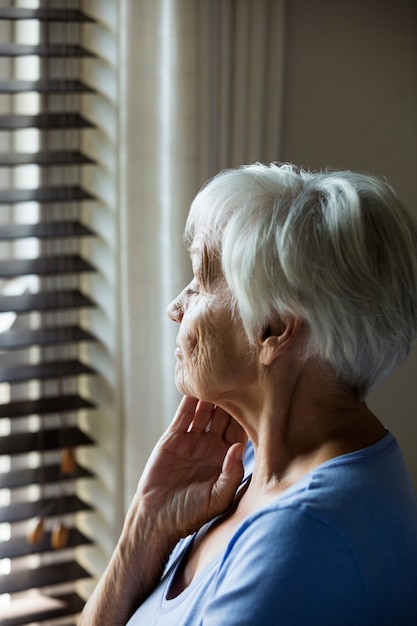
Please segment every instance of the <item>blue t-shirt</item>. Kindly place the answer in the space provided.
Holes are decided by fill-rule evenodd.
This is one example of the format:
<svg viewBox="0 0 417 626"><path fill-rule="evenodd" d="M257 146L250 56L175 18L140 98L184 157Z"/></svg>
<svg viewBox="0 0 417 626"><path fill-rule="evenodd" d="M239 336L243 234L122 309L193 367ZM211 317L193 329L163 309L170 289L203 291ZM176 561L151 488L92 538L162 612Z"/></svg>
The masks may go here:
<svg viewBox="0 0 417 626"><path fill-rule="evenodd" d="M193 538L182 541L173 552L161 582L128 622L129 626L417 626L417 497L400 450L393 436L388 432L381 441L362 450L335 458L318 466L278 497L274 502L250 515L235 532L227 546L192 582L183 592L173 599L167 600L168 589L178 566Z"/></svg>

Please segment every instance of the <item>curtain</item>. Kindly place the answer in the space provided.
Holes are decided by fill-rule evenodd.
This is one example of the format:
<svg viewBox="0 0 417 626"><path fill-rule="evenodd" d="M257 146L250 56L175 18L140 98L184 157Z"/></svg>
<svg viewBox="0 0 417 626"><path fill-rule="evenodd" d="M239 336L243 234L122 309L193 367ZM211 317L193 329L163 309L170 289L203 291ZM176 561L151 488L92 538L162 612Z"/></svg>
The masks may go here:
<svg viewBox="0 0 417 626"><path fill-rule="evenodd" d="M175 337L177 330L165 313L167 305L189 280L189 261L182 246L182 231L192 198L205 181L222 169L256 161L275 161L280 159L282 92L284 49L284 1L277 0L123 0L121 78L124 117L121 124L121 247L122 254L121 290L123 302L123 384L125 405L124 472L125 506L130 500L146 458L163 429L172 418L179 399L173 382Z"/></svg>

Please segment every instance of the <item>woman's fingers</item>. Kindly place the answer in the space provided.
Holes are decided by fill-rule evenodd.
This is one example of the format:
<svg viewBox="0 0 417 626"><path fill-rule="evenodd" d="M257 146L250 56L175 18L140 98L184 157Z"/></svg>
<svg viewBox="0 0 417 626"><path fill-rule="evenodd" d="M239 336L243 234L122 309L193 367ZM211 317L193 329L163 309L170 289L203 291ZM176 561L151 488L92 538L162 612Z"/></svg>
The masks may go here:
<svg viewBox="0 0 417 626"><path fill-rule="evenodd" d="M246 444L247 440L246 433L237 421L226 411L210 402L202 401L192 397L184 396L180 403L173 421L170 428L171 432L182 433L192 432L193 434L203 436L210 431L211 436L217 437L222 440L227 444L240 443Z"/></svg>
<svg viewBox="0 0 417 626"><path fill-rule="evenodd" d="M248 439L247 435L245 431L242 427L235 419L231 418L225 431L223 437L226 442L232 444L236 442L242 443L242 444L246 445Z"/></svg>
<svg viewBox="0 0 417 626"><path fill-rule="evenodd" d="M212 420L214 411L215 411L215 406L211 403L203 401L199 401L196 407L194 418L190 428L194 431L198 431L204 434L208 430Z"/></svg>
<svg viewBox="0 0 417 626"><path fill-rule="evenodd" d="M241 443L245 444L247 440L247 436L244 430L236 420L228 413L219 407L216 407L213 413L212 421L210 427L210 431L219 435L225 442L230 444L237 443Z"/></svg>
<svg viewBox="0 0 417 626"><path fill-rule="evenodd" d="M232 418L228 413L209 402L203 401L192 397L184 396L178 408L171 427L176 431L186 432L191 431L204 433L209 430L218 435L223 436L228 426L229 422Z"/></svg>
<svg viewBox="0 0 417 626"><path fill-rule="evenodd" d="M181 401L178 407L175 415L173 420L171 424L171 429L177 431L186 432L189 430L190 426L193 421L195 413L199 400L195 398L187 396L184 396Z"/></svg>
<svg viewBox="0 0 417 626"><path fill-rule="evenodd" d="M229 427L231 421L236 421L227 412L220 407L216 406L213 411L212 418L210 425L210 431L214 434L218 435L219 437L223 438Z"/></svg>

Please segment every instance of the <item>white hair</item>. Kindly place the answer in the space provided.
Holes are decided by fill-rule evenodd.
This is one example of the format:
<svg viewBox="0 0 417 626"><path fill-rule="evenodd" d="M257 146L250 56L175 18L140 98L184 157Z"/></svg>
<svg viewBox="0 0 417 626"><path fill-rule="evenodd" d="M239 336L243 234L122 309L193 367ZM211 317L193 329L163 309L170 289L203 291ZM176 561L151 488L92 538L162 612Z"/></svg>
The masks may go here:
<svg viewBox="0 0 417 626"><path fill-rule="evenodd" d="M377 177L348 171L306 172L289 164L268 166L257 163L221 173L202 188L192 204L185 230L185 241L189 246L197 234L203 238L209 253L219 255L225 277L232 294L235 310L239 313L249 339L253 345L271 321L279 317L297 316L309 329L305 358L316 357L343 383L363 397L407 358L412 342L417 336L417 223L404 208L388 183Z"/></svg>

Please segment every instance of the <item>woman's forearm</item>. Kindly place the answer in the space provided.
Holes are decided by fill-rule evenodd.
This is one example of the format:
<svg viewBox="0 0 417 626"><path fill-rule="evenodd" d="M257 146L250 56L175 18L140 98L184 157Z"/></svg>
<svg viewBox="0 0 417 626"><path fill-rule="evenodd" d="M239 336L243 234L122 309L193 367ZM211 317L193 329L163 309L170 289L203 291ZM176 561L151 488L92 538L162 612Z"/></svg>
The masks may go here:
<svg viewBox="0 0 417 626"><path fill-rule="evenodd" d="M135 503L132 503L120 538L110 561L103 575L85 606L77 626L125 626L131 616L150 594L159 582L170 554L176 542L169 539L151 516L135 508Z"/></svg>

